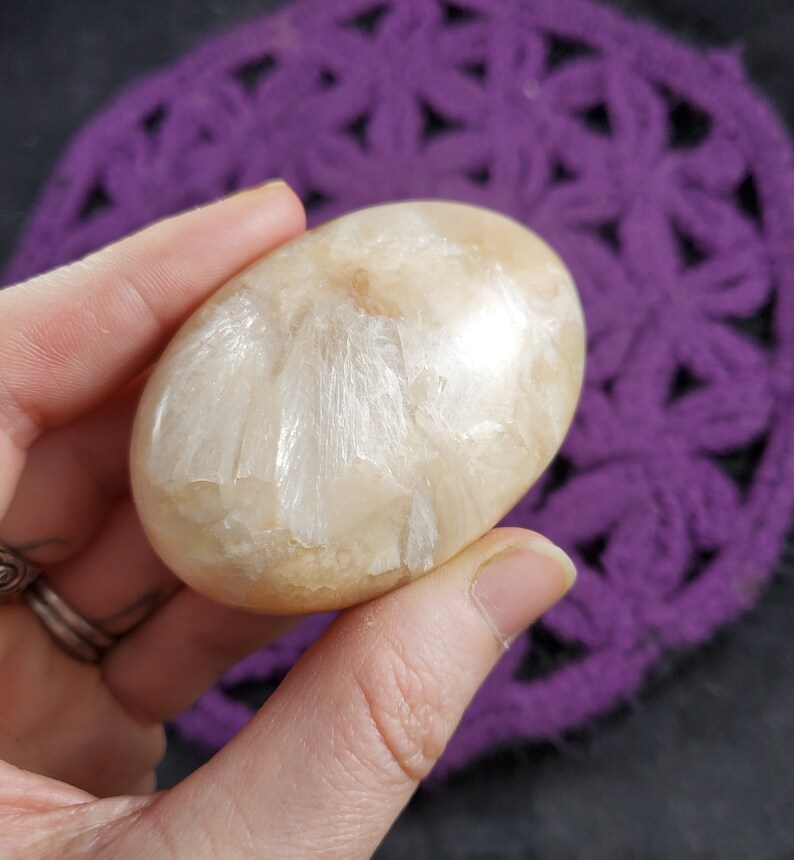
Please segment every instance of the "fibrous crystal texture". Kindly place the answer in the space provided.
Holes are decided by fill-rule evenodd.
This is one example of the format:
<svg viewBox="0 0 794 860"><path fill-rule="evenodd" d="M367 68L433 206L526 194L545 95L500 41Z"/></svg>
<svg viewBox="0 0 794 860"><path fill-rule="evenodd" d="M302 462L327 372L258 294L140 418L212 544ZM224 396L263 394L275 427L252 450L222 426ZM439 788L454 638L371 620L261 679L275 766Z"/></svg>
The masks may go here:
<svg viewBox="0 0 794 860"><path fill-rule="evenodd" d="M226 603L271 612L298 612L343 607L382 593L437 566L487 531L523 495L557 451L572 418L583 374L584 328L577 292L565 267L549 247L523 226L491 211L459 204L426 201L385 205L353 213L310 232L267 256L228 283L192 316L167 349L145 390L135 425L132 455L133 490L146 531L164 561L194 588Z"/></svg>

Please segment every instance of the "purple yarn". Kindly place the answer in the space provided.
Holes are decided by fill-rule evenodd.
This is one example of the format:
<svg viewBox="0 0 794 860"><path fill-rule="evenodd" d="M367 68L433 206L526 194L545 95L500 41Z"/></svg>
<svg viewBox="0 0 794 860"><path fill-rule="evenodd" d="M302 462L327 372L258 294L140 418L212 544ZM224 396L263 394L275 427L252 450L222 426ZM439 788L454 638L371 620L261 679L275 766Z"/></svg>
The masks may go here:
<svg viewBox="0 0 794 860"><path fill-rule="evenodd" d="M572 594L507 653L474 702L435 773L443 775L495 744L516 739L552 739L629 699L667 649L696 645L755 603L776 562L794 505L792 433L794 373L794 184L789 144L770 110L746 82L734 53L700 54L588 0L366 0L306 0L206 43L172 67L133 86L76 138L50 182L7 274L14 281L79 256L154 219L273 176L283 176L302 193L315 223L363 205L411 197L446 197L488 205L521 220L546 237L567 260L582 292L590 338L587 380L581 407L561 457L506 520L547 533L577 559L581 576ZM232 694L238 682L279 678L329 620L311 618L276 646L248 657L176 722L186 736L217 748L250 719L251 710Z"/></svg>

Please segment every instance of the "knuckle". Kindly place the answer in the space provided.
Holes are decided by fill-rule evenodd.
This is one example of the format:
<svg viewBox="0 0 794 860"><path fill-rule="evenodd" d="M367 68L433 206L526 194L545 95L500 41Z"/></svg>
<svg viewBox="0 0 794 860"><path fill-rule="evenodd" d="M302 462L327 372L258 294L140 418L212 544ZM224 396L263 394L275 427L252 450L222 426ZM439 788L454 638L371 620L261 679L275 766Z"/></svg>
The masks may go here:
<svg viewBox="0 0 794 860"><path fill-rule="evenodd" d="M219 672L246 656L256 645L240 639L240 632L230 627L222 628L208 623L205 628L195 632L192 645L199 658Z"/></svg>
<svg viewBox="0 0 794 860"><path fill-rule="evenodd" d="M367 662L355 673L356 684L371 719L370 724L379 747L410 781L419 781L427 775L443 751L459 716L449 683L427 658L419 657L414 650L409 656L402 645L392 643L381 647L378 656Z"/></svg>
<svg viewBox="0 0 794 860"><path fill-rule="evenodd" d="M145 754L142 757L142 762L145 772L152 770L161 762L164 757L166 752L167 742L165 730L161 723L151 727L147 733Z"/></svg>

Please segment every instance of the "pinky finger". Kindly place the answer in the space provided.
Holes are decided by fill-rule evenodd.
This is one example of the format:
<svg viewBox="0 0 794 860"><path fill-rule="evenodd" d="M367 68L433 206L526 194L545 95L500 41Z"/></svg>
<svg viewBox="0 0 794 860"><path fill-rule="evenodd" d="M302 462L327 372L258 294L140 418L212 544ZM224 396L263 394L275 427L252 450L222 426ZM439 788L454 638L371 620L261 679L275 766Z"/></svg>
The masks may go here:
<svg viewBox="0 0 794 860"><path fill-rule="evenodd" d="M297 623L298 618L286 616L264 616L219 605L189 589L182 589L174 594L158 611L108 653L102 664L103 677L107 686L127 711L143 723L161 722L170 719L191 704L231 666L260 647L264 647L283 635Z"/></svg>

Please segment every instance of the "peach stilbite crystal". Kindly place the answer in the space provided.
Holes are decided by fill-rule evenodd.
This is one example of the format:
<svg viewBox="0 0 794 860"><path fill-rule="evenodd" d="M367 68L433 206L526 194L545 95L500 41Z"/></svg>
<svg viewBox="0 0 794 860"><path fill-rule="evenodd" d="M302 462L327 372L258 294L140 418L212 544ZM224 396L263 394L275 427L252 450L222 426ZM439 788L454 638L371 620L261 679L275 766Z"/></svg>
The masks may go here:
<svg viewBox="0 0 794 860"><path fill-rule="evenodd" d="M166 350L144 392L134 427L131 464L134 497L147 534L164 561L193 588L224 603L274 613L322 611L359 602L419 576L452 556L493 526L526 491L556 453L572 418L581 385L584 359L584 324L576 289L566 268L547 245L520 224L488 210L452 203L427 201L392 204L354 212L314 230L263 258L224 286L189 319Z"/></svg>

